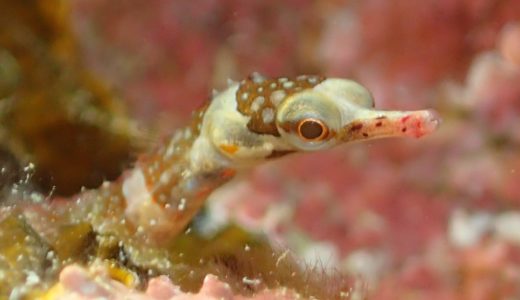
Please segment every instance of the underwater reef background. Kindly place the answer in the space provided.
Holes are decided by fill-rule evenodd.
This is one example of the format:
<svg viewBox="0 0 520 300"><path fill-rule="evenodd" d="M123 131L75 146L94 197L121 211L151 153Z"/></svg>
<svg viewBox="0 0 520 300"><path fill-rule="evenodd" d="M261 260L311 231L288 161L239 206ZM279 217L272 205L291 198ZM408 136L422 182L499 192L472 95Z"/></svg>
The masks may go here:
<svg viewBox="0 0 520 300"><path fill-rule="evenodd" d="M166 135L186 122L191 112L210 98L211 90L226 87L228 79L240 80L255 71L270 77L309 74L352 78L371 89L378 107L389 109L416 109L428 107L438 110L444 121L439 131L421 140L385 140L342 147L328 152L294 156L263 166L212 194L203 216L212 224L208 230L242 242L263 231L276 248L290 249L295 258L310 266L320 265L326 272L337 273L357 279L368 299L511 299L520 298L520 100L520 2L512 0L393 0L335 1L213 0L130 0L16 1L0 0L0 149L2 202L13 202L13 187L67 197L86 187L98 187L104 179L115 179L126 166L158 136ZM46 250L36 237L17 247L0 243L0 269L12 268L11 258L30 251L29 257L45 256ZM33 237L13 220L5 217L0 223L0 236L15 233ZM198 300L216 297L201 290ZM200 248L203 242L190 241L187 245ZM229 222L238 227L226 235ZM266 269L284 272L277 264ZM27 261L34 269L46 267ZM66 274L81 274L81 270L69 270Z"/></svg>

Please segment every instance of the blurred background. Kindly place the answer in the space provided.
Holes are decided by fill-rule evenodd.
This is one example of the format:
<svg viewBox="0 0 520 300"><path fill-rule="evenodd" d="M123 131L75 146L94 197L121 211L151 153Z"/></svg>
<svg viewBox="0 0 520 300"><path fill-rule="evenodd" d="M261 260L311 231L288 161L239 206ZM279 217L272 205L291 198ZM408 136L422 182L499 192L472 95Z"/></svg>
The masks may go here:
<svg viewBox="0 0 520 300"><path fill-rule="evenodd" d="M322 1L300 0L191 0L89 0L57 1L0 1L0 156L3 166L0 181L4 187L17 180L15 171L34 161L35 188L66 196L77 192L81 186L95 187L104 179L115 179L152 138L139 127L158 137L172 132L188 120L191 111L208 101L212 90L225 88L228 79L241 80L254 71L269 76L312 74L352 78L372 90L378 108L408 110L434 107L445 119L439 131L420 140L385 140L343 147L325 153L291 156L264 166L214 194L208 205L208 216L218 223L235 222L249 230L266 232L274 243L287 247L310 264L320 263L342 273L363 277L373 299L520 299L520 1L510 0L340 0Z"/></svg>

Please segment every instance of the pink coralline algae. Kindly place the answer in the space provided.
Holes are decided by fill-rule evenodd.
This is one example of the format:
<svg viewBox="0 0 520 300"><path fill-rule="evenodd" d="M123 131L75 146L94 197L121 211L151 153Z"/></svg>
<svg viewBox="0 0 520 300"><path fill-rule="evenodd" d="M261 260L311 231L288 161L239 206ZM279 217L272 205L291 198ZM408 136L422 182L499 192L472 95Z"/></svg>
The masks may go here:
<svg viewBox="0 0 520 300"><path fill-rule="evenodd" d="M520 21L515 23L511 23L505 26L501 37L499 43L499 48L501 53L505 60L512 64L516 65L517 67L520 66Z"/></svg>
<svg viewBox="0 0 520 300"><path fill-rule="evenodd" d="M150 300L265 300L274 299L289 300L304 299L294 291L285 289L273 290L267 290L260 292L253 296L243 296L234 294L229 285L219 280L216 276L209 274L206 276L198 293L184 293L179 287L175 285L165 276L157 277L150 280L146 289L144 292L137 291L110 277L103 268L99 268L90 271L79 266L72 265L65 268L60 275L60 280L58 284L55 288L56 292L52 295L52 299L63 300L72 300L117 299Z"/></svg>

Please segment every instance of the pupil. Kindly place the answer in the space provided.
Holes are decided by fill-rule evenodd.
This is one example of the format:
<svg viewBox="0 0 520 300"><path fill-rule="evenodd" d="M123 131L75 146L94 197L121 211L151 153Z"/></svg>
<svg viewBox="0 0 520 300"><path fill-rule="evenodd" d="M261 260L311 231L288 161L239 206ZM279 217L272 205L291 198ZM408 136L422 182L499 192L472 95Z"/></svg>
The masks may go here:
<svg viewBox="0 0 520 300"><path fill-rule="evenodd" d="M323 133L323 128L321 124L315 121L304 121L300 128L300 132L303 137L310 140L320 138Z"/></svg>

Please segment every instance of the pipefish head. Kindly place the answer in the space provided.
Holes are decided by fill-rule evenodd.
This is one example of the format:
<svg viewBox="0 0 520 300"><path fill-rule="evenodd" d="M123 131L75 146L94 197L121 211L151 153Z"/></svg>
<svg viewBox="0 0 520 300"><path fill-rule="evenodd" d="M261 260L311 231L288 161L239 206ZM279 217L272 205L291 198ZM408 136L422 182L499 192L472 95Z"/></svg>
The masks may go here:
<svg viewBox="0 0 520 300"><path fill-rule="evenodd" d="M221 95L225 100L214 99L214 118L210 134L212 142L224 155L236 162L246 164L295 152L315 151L328 149L341 144L387 137L419 137L432 132L438 127L440 120L433 110L405 111L385 111L375 109L373 99L369 91L361 85L351 80L316 76L301 76L294 78L285 78L267 79L257 76L237 84Z"/></svg>

